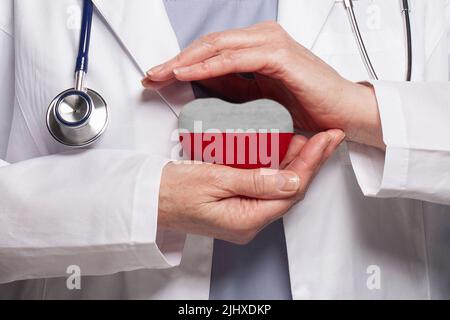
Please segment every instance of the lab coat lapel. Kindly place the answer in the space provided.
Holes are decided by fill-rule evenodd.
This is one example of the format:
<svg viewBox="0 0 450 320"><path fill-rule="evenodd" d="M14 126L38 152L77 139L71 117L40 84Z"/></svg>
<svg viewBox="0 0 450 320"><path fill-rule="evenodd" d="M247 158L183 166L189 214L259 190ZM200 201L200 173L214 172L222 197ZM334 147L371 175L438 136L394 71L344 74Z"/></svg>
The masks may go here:
<svg viewBox="0 0 450 320"><path fill-rule="evenodd" d="M310 50L314 51L314 46L334 6L335 0L279 0L278 15L278 21L283 28L299 43ZM299 268L297 267L299 257L298 252L294 249L297 242L297 236L296 232L292 232L293 229L291 221L288 216L283 219L285 226L285 235L289 260L289 268L295 272L290 272L291 285L293 298L296 299L304 298L304 291L309 289L300 285L302 279L298 272Z"/></svg>
<svg viewBox="0 0 450 320"><path fill-rule="evenodd" d="M144 76L145 71L156 65L160 64L173 57L180 52L176 36L172 28L162 0L135 0L131 1L127 0L93 0L98 12L122 47L124 52L142 75ZM190 84L182 84L178 83L161 91L165 98L179 115L182 106L193 99L193 93Z"/></svg>
<svg viewBox="0 0 450 320"><path fill-rule="evenodd" d="M278 21L284 28L287 31L302 45L307 48L312 50L317 39L335 3L335 0L279 0L278 15Z"/></svg>

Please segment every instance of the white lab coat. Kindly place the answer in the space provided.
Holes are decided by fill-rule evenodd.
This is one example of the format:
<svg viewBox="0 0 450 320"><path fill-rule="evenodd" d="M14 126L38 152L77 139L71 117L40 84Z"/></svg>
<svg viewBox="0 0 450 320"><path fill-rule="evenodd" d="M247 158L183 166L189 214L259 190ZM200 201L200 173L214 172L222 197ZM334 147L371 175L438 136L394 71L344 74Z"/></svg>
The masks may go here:
<svg viewBox="0 0 450 320"><path fill-rule="evenodd" d="M93 0L98 11L94 19L88 85L103 94L111 109L111 122L103 140L88 151L71 151L53 141L46 128L45 115L48 104L57 93L73 85L73 70L79 38L80 0L1 0L0 7L0 160L0 281L0 298L51 298L208 299L213 239L179 234L157 228L157 204L161 169L170 159L175 142L171 137L177 123L176 118L156 94L144 91L140 85L142 71L175 55L180 50L161 0ZM296 205L284 219L293 297L297 299L326 298L362 299L417 298L450 298L450 84L448 80L448 46L445 12L450 3L444 0L411 0L414 50L414 83L404 83L405 57L403 27L398 2L389 0L357 1L356 9L371 57L380 77L386 81L374 82L382 120L384 138L387 145L387 153L353 143L342 147L320 172L303 202ZM351 80L362 81L368 77L361 61L342 6L331 0L279 0L279 23L294 37ZM177 111L194 97L189 85L178 84L164 90L164 95ZM80 290L69 290L66 285L67 268L72 265L80 266L83 276Z"/></svg>

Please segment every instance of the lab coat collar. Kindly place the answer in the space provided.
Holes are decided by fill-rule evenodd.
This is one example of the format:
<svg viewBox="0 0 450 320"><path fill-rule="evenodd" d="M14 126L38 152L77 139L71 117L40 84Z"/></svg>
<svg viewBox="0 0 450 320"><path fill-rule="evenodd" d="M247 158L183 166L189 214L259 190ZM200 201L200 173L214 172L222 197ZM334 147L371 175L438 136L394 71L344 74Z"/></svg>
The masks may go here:
<svg viewBox="0 0 450 320"><path fill-rule="evenodd" d="M169 21L162 1L135 0L131 1L123 0L93 0L98 12L124 49L142 73L152 66L161 63L161 59L179 53L179 48L177 40Z"/></svg>
<svg viewBox="0 0 450 320"><path fill-rule="evenodd" d="M278 15L278 21L289 34L295 38L300 44L313 51L315 43L335 4L335 0L279 0Z"/></svg>
<svg viewBox="0 0 450 320"><path fill-rule="evenodd" d="M93 0L98 13L105 23L139 73L142 78L148 69L162 63L178 54L180 49L177 39L167 15L163 1L133 0ZM165 99L171 106L176 113L180 113L182 106L194 98L190 84L177 84L161 91ZM178 94L171 94L176 91Z"/></svg>
<svg viewBox="0 0 450 320"><path fill-rule="evenodd" d="M155 1L139 0L130 1L124 0L92 0L105 21L123 44L124 48L140 69L144 71L150 67L160 63L178 53L180 49L162 0ZM278 22L298 41L307 48L312 49L335 3L335 0L279 0L278 11Z"/></svg>

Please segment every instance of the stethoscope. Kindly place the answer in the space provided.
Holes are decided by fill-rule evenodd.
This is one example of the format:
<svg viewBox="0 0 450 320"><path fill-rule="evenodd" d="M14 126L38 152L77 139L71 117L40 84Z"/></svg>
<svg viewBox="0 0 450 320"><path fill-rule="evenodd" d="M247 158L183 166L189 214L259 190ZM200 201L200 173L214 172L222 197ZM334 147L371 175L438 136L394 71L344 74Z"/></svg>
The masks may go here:
<svg viewBox="0 0 450 320"><path fill-rule="evenodd" d="M84 83L88 70L89 49L93 14L93 2L90 0L85 0L83 10L79 48L75 71L75 83L74 87L63 92L53 99L48 109L47 116L47 126L52 136L59 142L65 145L73 147L83 147L91 144L97 141L102 135L107 128L109 117L109 110L106 102L100 94L93 90L86 88Z"/></svg>
<svg viewBox="0 0 450 320"><path fill-rule="evenodd" d="M363 61L369 75L372 80L378 80L377 72L376 73L368 53L360 31L359 25L353 8L354 0L339 0L336 2L343 2L344 5L347 12L348 19L358 47L360 55ZM410 11L409 4L408 0L400 0L401 6L401 10L402 14L406 37L406 49L407 55L406 59L407 63L406 68L406 81L411 81L412 69L412 37L411 32Z"/></svg>
<svg viewBox="0 0 450 320"><path fill-rule="evenodd" d="M86 88L84 84L88 69L89 50L94 6L92 0L84 0L80 37L80 41L75 71L75 83L74 87L63 92L54 98L47 111L47 128L56 141L64 145L72 147L85 147L98 141L107 128L109 119L109 109L106 102L100 94L93 90ZM363 62L371 79L377 80L378 78L365 46L356 17L353 6L353 0L337 0L344 4L353 33ZM412 61L412 51L411 30L408 0L401 0L402 10L406 32L407 46L407 71L406 80L411 81ZM174 112L167 100L158 92L164 103Z"/></svg>

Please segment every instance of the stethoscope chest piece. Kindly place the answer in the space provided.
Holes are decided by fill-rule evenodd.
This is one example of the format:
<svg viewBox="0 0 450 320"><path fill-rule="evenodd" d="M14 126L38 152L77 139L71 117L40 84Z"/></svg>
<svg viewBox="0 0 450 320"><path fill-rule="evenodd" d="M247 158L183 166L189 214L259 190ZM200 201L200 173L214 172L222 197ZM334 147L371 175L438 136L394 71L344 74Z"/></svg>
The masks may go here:
<svg viewBox="0 0 450 320"><path fill-rule="evenodd" d="M47 112L47 126L50 133L58 142L71 147L85 147L97 141L105 131L108 124L109 116L108 108L104 99L96 92L89 89L83 90L69 89L58 95L51 103Z"/></svg>

